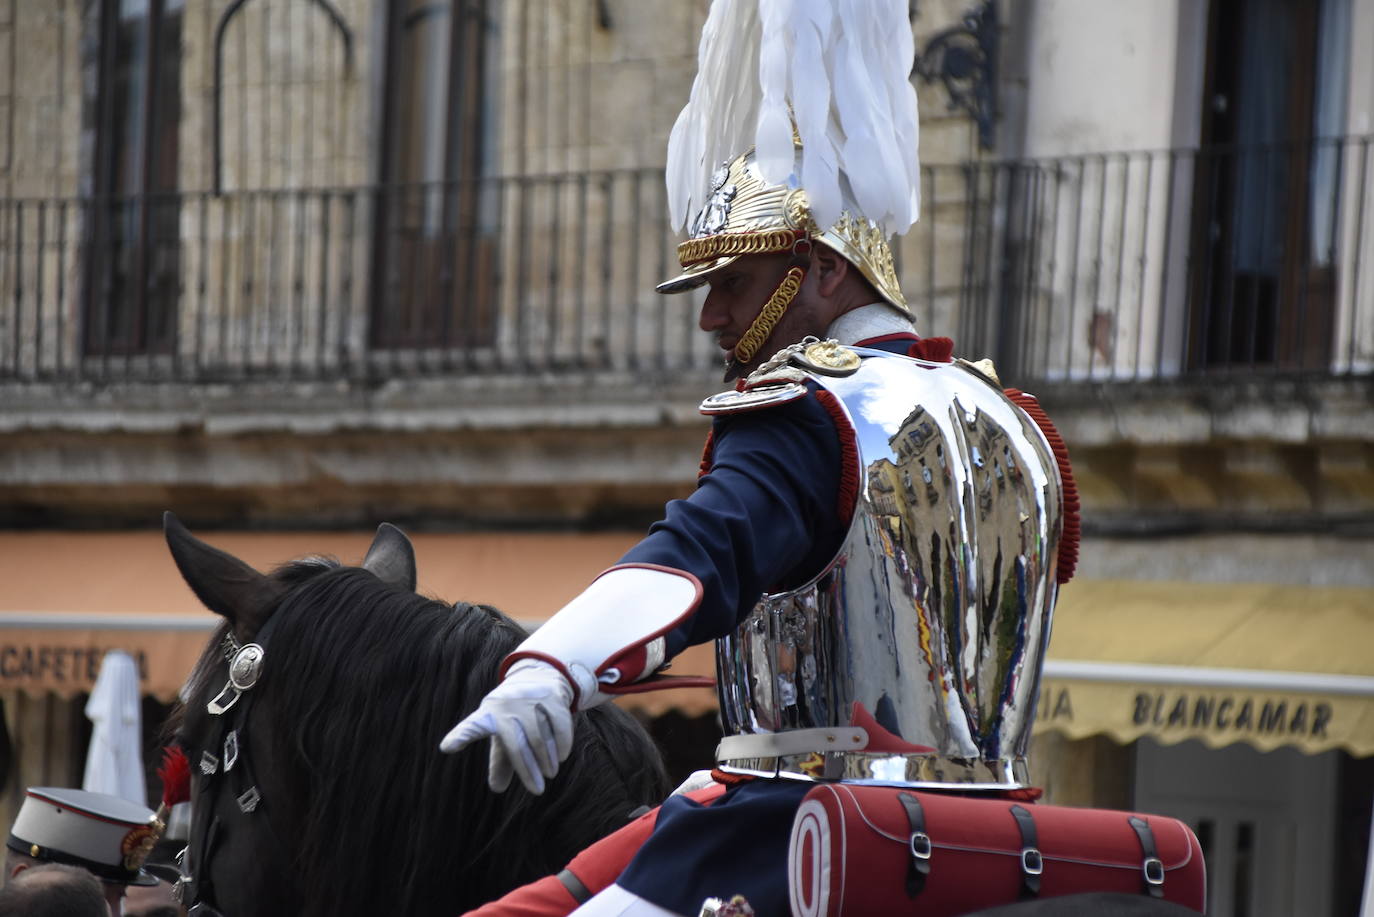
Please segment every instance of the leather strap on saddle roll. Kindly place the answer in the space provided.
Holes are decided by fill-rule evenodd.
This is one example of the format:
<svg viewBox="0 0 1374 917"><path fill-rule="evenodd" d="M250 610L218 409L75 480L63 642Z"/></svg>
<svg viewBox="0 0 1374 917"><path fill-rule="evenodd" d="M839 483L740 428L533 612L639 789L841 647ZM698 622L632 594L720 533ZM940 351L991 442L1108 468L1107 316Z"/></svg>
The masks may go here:
<svg viewBox="0 0 1374 917"><path fill-rule="evenodd" d="M1012 805L1009 810L1016 822L1021 840L1020 856L1022 879L1022 898L1036 898L1040 892L1040 878L1043 871L1043 859L1039 847L1034 817L1029 810L1020 805Z"/></svg>
<svg viewBox="0 0 1374 917"><path fill-rule="evenodd" d="M1163 865L1157 854L1153 833L1147 820L1137 815L1128 816L1128 822L1135 831L1141 846L1143 858L1141 868L1145 892L1152 897L1163 898L1164 872Z"/></svg>
<svg viewBox="0 0 1374 917"><path fill-rule="evenodd" d="M914 793L900 792L896 795L906 813L910 833L908 845L911 855L906 880L906 893L909 898L915 898L924 887L926 877L930 871L930 860L932 849L930 838L926 832L924 815L919 798Z"/></svg>
<svg viewBox="0 0 1374 917"><path fill-rule="evenodd" d="M557 668L573 686L577 709L586 709L619 694L676 687L714 686L712 678L666 677L658 674L666 662L666 634L694 615L702 597L702 585L691 573L666 567L633 564L612 567L540 627L502 662L501 675L521 659L539 659Z"/></svg>

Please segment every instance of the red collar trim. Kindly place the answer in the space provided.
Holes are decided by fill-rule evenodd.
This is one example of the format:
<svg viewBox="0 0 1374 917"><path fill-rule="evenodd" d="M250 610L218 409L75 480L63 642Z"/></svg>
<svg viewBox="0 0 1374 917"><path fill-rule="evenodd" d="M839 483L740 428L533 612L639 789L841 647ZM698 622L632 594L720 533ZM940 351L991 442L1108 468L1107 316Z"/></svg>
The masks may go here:
<svg viewBox="0 0 1374 917"><path fill-rule="evenodd" d="M856 342L855 346L870 346L877 344L898 341L909 341L913 342L921 340L919 336L913 333L907 332L898 332L869 338Z"/></svg>

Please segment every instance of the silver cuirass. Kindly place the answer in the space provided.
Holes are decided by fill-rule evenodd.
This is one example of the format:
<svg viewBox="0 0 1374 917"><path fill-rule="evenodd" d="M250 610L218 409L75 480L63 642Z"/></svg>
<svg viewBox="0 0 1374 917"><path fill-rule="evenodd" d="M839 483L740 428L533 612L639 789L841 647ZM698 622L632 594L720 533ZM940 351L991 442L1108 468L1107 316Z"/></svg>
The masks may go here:
<svg viewBox="0 0 1374 917"><path fill-rule="evenodd" d="M725 736L716 755L723 770L765 776L916 786L1003 789L1028 785L1026 754L1055 593L1063 491L1054 454L1034 421L987 378L962 363L931 363L854 347L863 360L856 371L840 377L810 373L811 378L835 396L854 434L857 501L843 546L819 576L794 591L765 595L734 634L717 642L718 689Z"/></svg>

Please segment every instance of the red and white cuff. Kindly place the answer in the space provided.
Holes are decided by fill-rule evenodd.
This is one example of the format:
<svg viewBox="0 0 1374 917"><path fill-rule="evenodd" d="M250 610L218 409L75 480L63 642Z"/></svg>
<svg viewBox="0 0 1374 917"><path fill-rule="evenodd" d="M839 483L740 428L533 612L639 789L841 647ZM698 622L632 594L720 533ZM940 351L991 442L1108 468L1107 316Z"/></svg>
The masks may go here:
<svg viewBox="0 0 1374 917"><path fill-rule="evenodd" d="M537 659L555 666L573 685L577 709L593 706L611 695L685 685L683 679L674 679L665 684L645 684L666 662L666 634L691 617L699 606L703 591L699 579L685 571L649 564L627 564L609 568L502 661L502 675L520 659ZM694 679L693 684L709 683L709 679Z"/></svg>

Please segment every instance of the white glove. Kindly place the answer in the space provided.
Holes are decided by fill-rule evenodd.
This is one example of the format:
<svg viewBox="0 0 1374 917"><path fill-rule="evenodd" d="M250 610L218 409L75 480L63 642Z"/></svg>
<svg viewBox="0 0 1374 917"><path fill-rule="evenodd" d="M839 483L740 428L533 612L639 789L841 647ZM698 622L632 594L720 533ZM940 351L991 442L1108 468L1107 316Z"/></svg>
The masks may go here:
<svg viewBox="0 0 1374 917"><path fill-rule="evenodd" d="M489 692L475 711L455 726L440 743L441 752L453 753L482 738L491 737L488 782L494 792L507 790L514 772L531 794L542 794L546 779L552 779L571 751L573 735L572 709L574 698L573 686L554 666L536 659L522 659L513 664L502 681Z"/></svg>
<svg viewBox="0 0 1374 917"><path fill-rule="evenodd" d="M570 753L573 734L572 709L586 709L607 700L610 694L653 675L663 662L667 632L694 613L701 596L701 584L688 572L650 566L624 565L605 572L509 655L503 681L486 695L479 707L445 736L439 749L451 753L483 738L492 737L488 781L492 791L505 791L515 773L530 792L539 795ZM546 660L560 661L562 670Z"/></svg>

